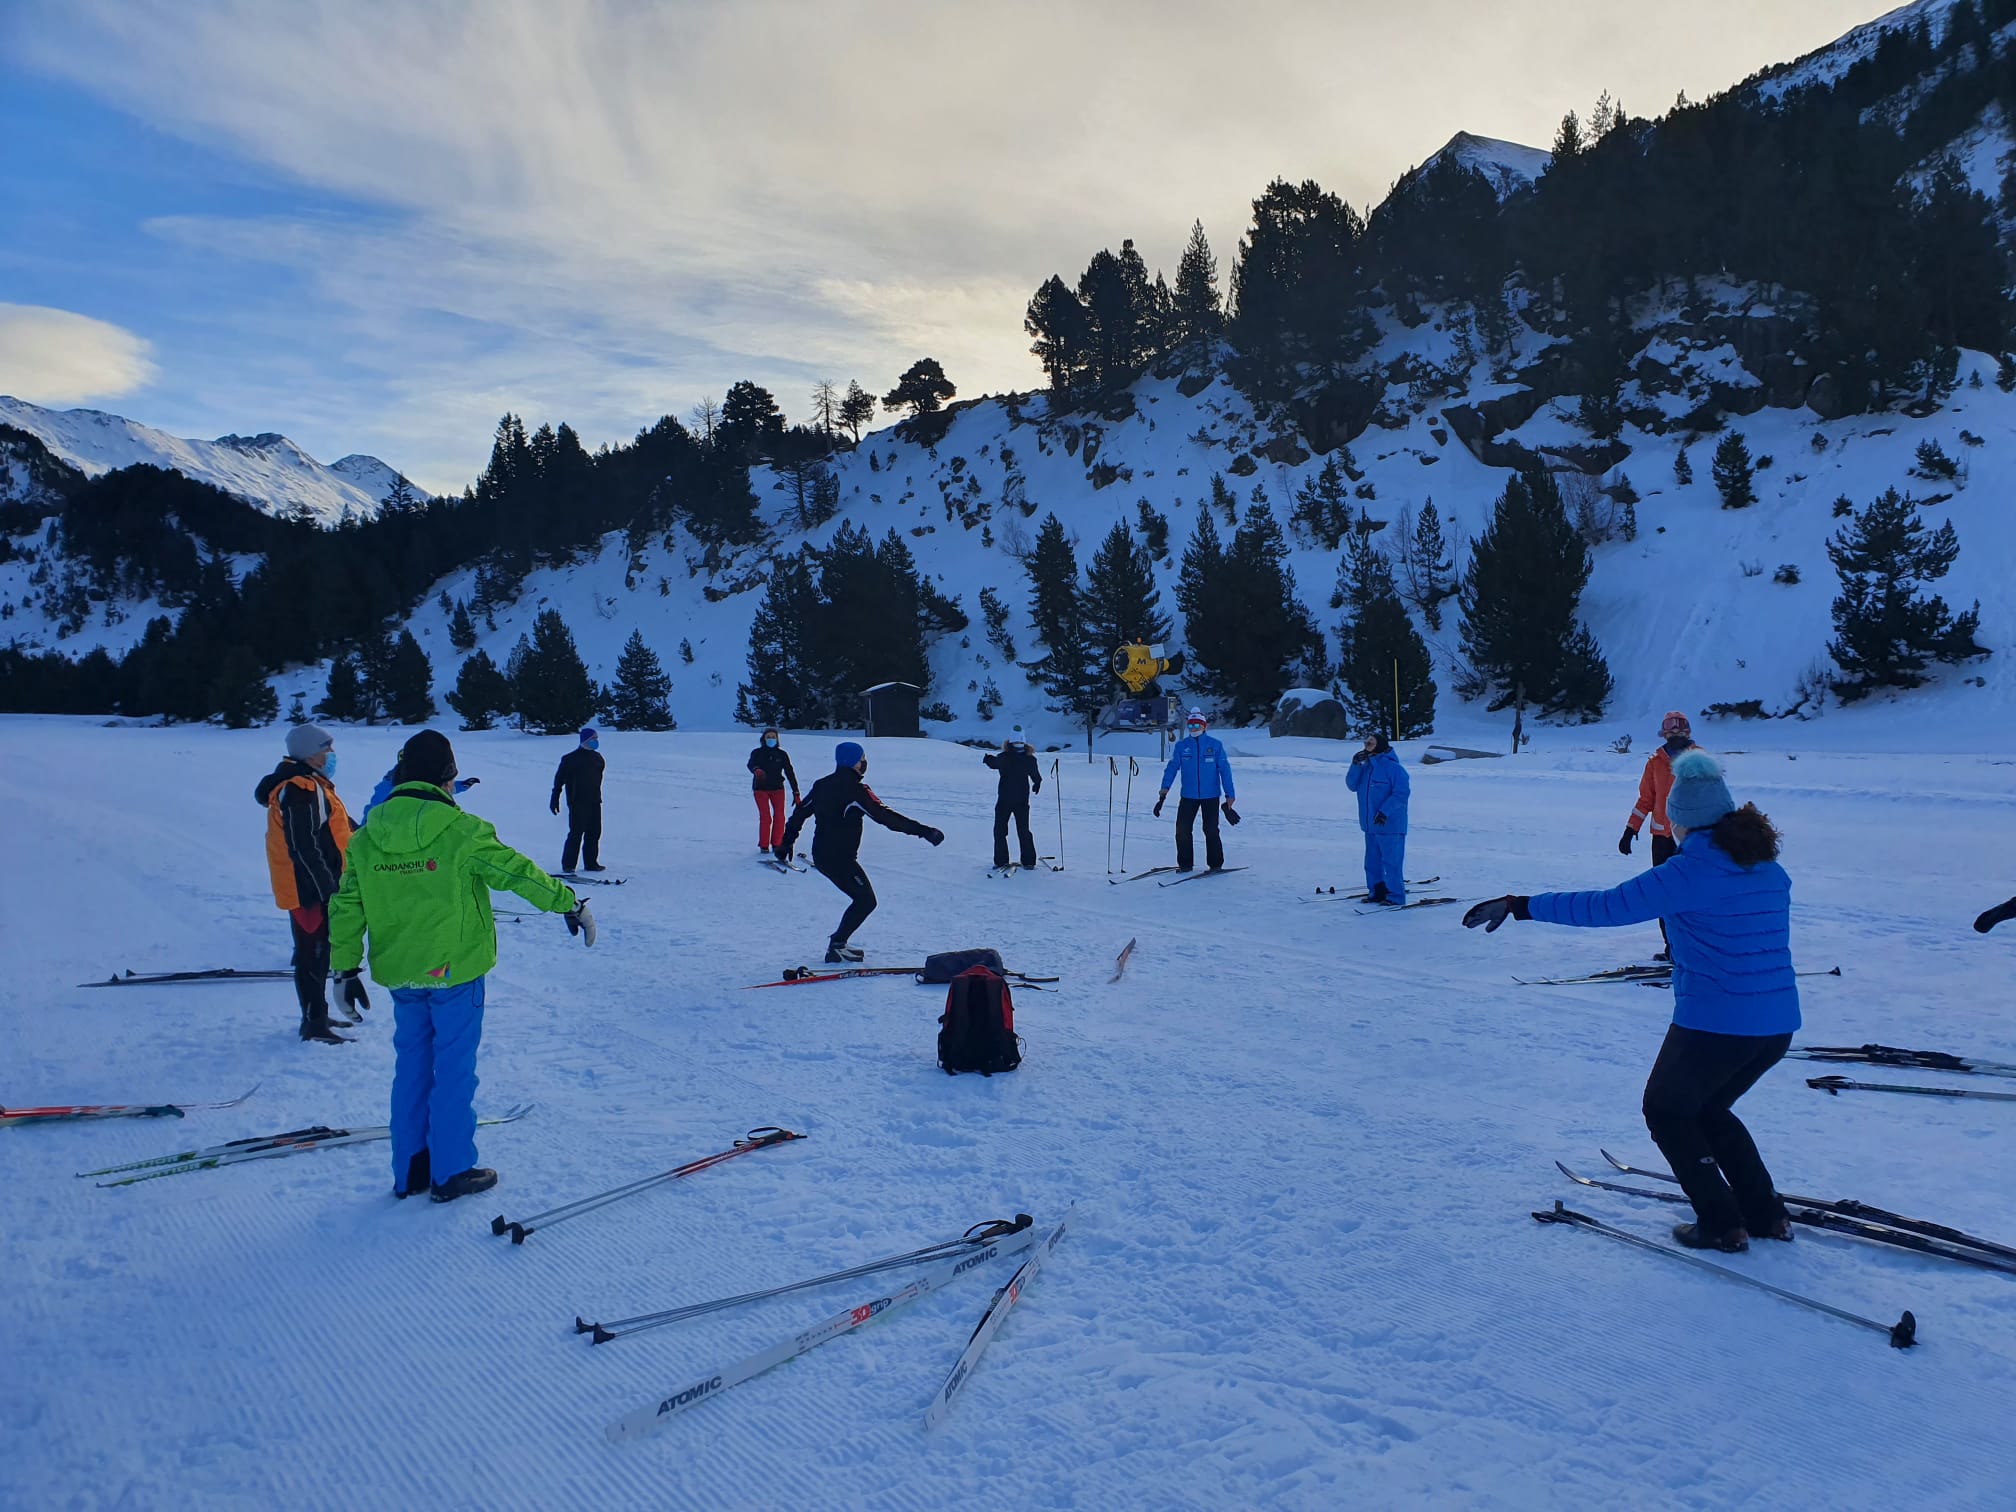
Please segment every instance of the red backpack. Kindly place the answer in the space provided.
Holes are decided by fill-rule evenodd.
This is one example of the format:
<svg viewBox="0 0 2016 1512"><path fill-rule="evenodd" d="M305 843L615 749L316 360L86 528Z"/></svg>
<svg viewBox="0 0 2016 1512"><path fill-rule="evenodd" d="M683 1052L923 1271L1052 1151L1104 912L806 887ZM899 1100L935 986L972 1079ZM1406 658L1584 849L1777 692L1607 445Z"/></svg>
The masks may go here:
<svg viewBox="0 0 2016 1512"><path fill-rule="evenodd" d="M937 1061L948 1074L976 1071L984 1075L1015 1070L1021 1062L1020 1041L1014 1030L1011 992L1001 976L984 966L975 966L954 977L949 986L945 1010L939 1021Z"/></svg>

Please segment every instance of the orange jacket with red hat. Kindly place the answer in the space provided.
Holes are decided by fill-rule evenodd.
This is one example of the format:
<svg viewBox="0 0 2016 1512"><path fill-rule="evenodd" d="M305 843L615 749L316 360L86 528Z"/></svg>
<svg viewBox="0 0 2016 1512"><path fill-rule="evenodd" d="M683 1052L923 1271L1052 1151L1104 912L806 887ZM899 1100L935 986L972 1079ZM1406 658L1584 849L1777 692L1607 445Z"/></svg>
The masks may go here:
<svg viewBox="0 0 2016 1512"><path fill-rule="evenodd" d="M1671 838L1672 828L1666 809L1667 800L1673 785L1672 759L1693 747L1690 724L1685 715L1673 710L1666 715L1660 726L1664 744L1647 759L1641 778L1638 801L1627 821L1627 830L1636 835L1649 818L1652 834Z"/></svg>

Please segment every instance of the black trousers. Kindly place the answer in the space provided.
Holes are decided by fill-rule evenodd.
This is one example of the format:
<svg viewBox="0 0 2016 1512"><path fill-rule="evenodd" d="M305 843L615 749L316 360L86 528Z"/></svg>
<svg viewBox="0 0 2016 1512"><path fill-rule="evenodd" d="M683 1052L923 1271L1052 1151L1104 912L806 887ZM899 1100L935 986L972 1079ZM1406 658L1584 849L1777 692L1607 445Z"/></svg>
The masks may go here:
<svg viewBox="0 0 2016 1512"><path fill-rule="evenodd" d="M1651 856L1652 864L1655 868L1664 864L1679 852L1679 843L1671 837L1654 834L1651 838ZM1662 945L1670 950L1670 942L1667 936L1665 923L1663 918L1658 921L1662 937Z"/></svg>
<svg viewBox="0 0 2016 1512"><path fill-rule="evenodd" d="M821 861L815 856L813 866L849 898L849 904L831 938L833 944L847 944L853 933L877 908L877 899L868 878L857 860L842 862Z"/></svg>
<svg viewBox="0 0 2016 1512"><path fill-rule="evenodd" d="M562 871L574 871L578 859L582 859L585 847L585 863L592 868L599 863L599 845L602 829L602 818L599 803L593 807L579 809L569 806L569 830L563 850Z"/></svg>
<svg viewBox="0 0 2016 1512"><path fill-rule="evenodd" d="M1026 869L1035 867L1038 859L1030 822L1029 802L1026 798L1019 802L1007 799L997 799L994 815L994 866L1003 868L1010 863L1007 835L1010 818L1014 820L1020 848L1020 865Z"/></svg>
<svg viewBox="0 0 2016 1512"><path fill-rule="evenodd" d="M288 915L293 944L292 964L297 995L304 1017L318 1014L327 1019L327 982L331 961L331 937L325 906L320 929L312 933L303 929L291 911Z"/></svg>
<svg viewBox="0 0 2016 1512"><path fill-rule="evenodd" d="M1194 863L1192 828L1196 817L1202 813L1207 865L1214 870L1224 865L1224 854L1219 825L1220 799L1201 800L1185 797L1179 799L1176 839L1177 864L1180 869L1190 870Z"/></svg>
<svg viewBox="0 0 2016 1512"><path fill-rule="evenodd" d="M1790 1034L1759 1037L1725 1035L1671 1025L1644 1090L1643 1113L1647 1128L1693 1205L1701 1227L1714 1234L1742 1226L1753 1233L1770 1233L1784 1221L1786 1210L1748 1130L1732 1110L1734 1103L1783 1057L1793 1038Z"/></svg>

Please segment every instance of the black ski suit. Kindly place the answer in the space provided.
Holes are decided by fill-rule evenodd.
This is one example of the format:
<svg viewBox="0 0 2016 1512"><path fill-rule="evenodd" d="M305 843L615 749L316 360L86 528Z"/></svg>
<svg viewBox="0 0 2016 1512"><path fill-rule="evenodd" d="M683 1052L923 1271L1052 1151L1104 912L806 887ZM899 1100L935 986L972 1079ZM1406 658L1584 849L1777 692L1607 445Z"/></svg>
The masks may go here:
<svg viewBox="0 0 2016 1512"><path fill-rule="evenodd" d="M1041 781L1040 767L1032 750L1026 744L1017 744L983 757L985 765L999 772L996 804L994 812L994 867L1005 868L1010 864L1007 835L1010 818L1015 822L1020 850L1020 865L1025 869L1034 868L1038 860L1030 822L1031 793L1040 793Z"/></svg>
<svg viewBox="0 0 2016 1512"><path fill-rule="evenodd" d="M597 751L579 747L562 757L557 768L552 791L551 808L557 815L563 791L567 800L569 829L563 852L561 871L571 873L585 852L585 862L591 869L599 865L599 845L602 829L601 802L605 760Z"/></svg>
<svg viewBox="0 0 2016 1512"><path fill-rule="evenodd" d="M841 768L816 781L790 816L778 852L788 857L808 819L817 821L811 848L812 865L847 896L850 902L829 942L842 946L877 907L877 899L858 858L864 815L892 831L940 842L942 833L900 814L882 803L853 768Z"/></svg>

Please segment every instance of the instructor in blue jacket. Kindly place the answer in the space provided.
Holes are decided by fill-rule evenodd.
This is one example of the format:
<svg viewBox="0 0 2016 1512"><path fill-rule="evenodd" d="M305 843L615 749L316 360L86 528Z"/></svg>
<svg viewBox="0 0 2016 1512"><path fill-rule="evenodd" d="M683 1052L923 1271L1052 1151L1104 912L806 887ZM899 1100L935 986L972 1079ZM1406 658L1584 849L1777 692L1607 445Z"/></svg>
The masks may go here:
<svg viewBox="0 0 2016 1512"><path fill-rule="evenodd" d="M1201 709L1192 708L1186 719L1186 736L1175 744L1163 775L1153 813L1159 817L1169 791L1181 780L1176 839L1178 872L1191 872L1194 864L1193 823L1202 814L1208 868L1214 872L1224 867L1224 852L1218 823L1221 806L1227 822L1236 825L1240 818L1232 806L1236 794L1229 761L1222 743L1207 733L1207 719Z"/></svg>
<svg viewBox="0 0 2016 1512"><path fill-rule="evenodd" d="M1465 927L1494 931L1509 917L1585 927L1613 927L1665 920L1673 961L1673 1018L1643 1093L1643 1114L1650 1133L1694 1207L1696 1222L1675 1227L1674 1237L1687 1247L1742 1252L1753 1238L1791 1239L1786 1208L1734 1104L1784 1056L1802 1020L1789 941L1789 877L1778 863L1779 833L1753 803L1736 808L1715 759L1696 748L1676 757L1666 811L1680 849L1668 862L1606 891L1509 896L1476 905L1464 916Z"/></svg>
<svg viewBox="0 0 2016 1512"><path fill-rule="evenodd" d="M1408 775L1385 734L1375 733L1366 737L1363 749L1354 755L1346 777L1348 788L1357 795L1358 819L1364 835L1364 868L1370 903L1405 906L1404 860L1410 786Z"/></svg>

